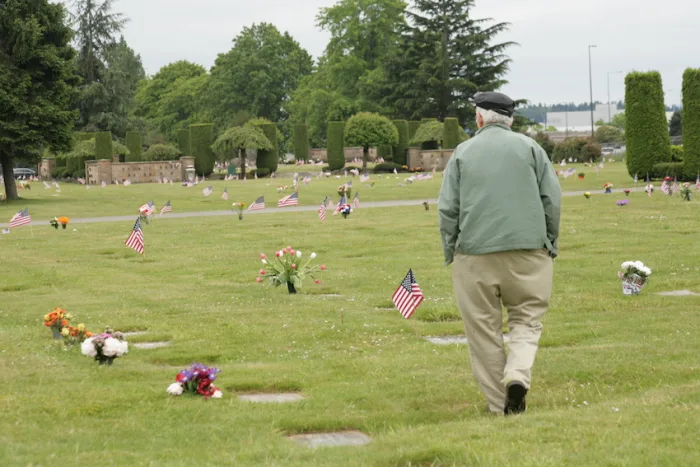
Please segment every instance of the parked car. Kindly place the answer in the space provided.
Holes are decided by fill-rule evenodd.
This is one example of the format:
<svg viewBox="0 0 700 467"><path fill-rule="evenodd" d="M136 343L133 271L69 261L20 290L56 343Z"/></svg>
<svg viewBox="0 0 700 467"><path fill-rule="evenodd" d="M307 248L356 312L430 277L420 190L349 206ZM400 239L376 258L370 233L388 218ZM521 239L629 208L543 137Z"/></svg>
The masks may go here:
<svg viewBox="0 0 700 467"><path fill-rule="evenodd" d="M24 178L36 176L36 172L32 169L24 168L14 168L13 170L15 179L16 178L20 178L20 177Z"/></svg>

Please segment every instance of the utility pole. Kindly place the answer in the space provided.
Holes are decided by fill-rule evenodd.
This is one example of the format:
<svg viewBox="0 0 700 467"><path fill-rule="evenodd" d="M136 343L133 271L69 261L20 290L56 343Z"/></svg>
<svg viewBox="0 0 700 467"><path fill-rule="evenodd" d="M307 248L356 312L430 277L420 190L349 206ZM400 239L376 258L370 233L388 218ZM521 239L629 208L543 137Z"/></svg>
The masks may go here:
<svg viewBox="0 0 700 467"><path fill-rule="evenodd" d="M592 75L592 68L591 49L597 47L597 45L588 45L589 65L589 74L590 96L590 103L591 125L591 136L594 136L595 132L594 112L593 101Z"/></svg>
<svg viewBox="0 0 700 467"><path fill-rule="evenodd" d="M611 123L611 112L610 107L611 103L610 94L610 75L613 74L619 74L624 72L622 71L615 71L611 72L607 72L607 92L608 98L607 102L608 110L608 123Z"/></svg>

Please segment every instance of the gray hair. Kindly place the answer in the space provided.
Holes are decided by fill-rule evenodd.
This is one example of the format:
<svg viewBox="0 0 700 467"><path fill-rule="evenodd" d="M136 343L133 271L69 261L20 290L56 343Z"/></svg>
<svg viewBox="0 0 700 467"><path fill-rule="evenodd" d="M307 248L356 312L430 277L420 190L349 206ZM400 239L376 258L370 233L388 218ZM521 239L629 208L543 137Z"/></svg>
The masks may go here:
<svg viewBox="0 0 700 467"><path fill-rule="evenodd" d="M478 107L476 107L476 111L477 115L481 115L484 125L501 123L510 126L513 124L513 117L506 116L492 110L489 110Z"/></svg>

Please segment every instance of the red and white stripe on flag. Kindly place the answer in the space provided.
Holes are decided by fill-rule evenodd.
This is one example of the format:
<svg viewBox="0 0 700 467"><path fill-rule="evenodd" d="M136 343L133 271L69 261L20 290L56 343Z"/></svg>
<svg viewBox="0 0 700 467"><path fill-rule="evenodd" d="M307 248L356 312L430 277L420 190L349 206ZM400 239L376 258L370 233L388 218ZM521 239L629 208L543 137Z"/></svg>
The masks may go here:
<svg viewBox="0 0 700 467"><path fill-rule="evenodd" d="M420 288L411 269L410 269L406 276L393 295L392 300L394 304L404 318L409 319L424 299L424 297Z"/></svg>
<svg viewBox="0 0 700 467"><path fill-rule="evenodd" d="M144 247L144 240L143 233L141 225L141 221L139 217L135 224L129 237L125 242L126 245L139 253L143 255L145 250Z"/></svg>

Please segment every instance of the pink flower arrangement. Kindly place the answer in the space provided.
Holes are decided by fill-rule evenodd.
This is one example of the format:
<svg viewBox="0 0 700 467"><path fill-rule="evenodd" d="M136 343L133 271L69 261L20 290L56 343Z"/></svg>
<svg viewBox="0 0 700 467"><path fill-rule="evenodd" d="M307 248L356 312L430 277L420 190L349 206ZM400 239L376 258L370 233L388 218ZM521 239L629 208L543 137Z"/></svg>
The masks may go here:
<svg viewBox="0 0 700 467"><path fill-rule="evenodd" d="M274 253L275 259L271 260L262 252L260 256L262 264L268 267L265 269L261 269L255 282L262 283L267 279L276 287L287 283L289 294L296 293L296 289L301 289L303 280L306 276L312 277L317 285L322 282L314 277L314 272L327 270L325 265L317 266L309 266L310 262L316 258L316 253L311 253L306 261L303 260L303 253L289 246Z"/></svg>

